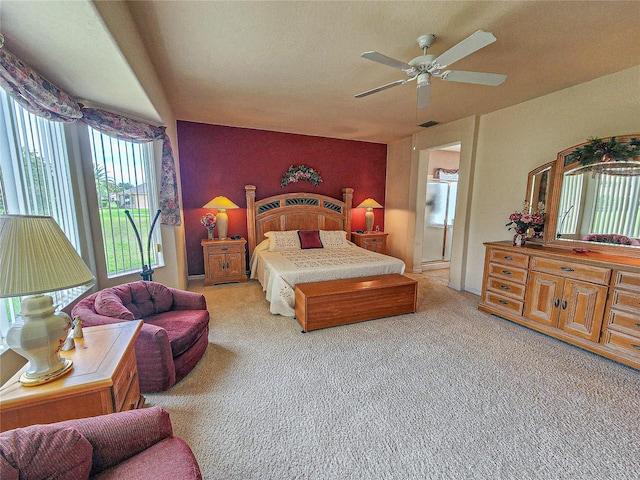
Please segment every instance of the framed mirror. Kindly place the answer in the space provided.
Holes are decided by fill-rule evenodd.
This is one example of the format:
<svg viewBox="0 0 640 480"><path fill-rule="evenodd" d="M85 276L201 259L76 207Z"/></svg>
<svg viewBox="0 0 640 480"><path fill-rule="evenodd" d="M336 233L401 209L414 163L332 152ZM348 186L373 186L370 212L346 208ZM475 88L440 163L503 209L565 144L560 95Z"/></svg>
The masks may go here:
<svg viewBox="0 0 640 480"><path fill-rule="evenodd" d="M556 161L551 201L547 210L545 242L552 245L583 250L608 252L626 256L640 256L640 158L637 154L640 150L640 135L625 135L602 140L596 139L567 149L559 153ZM612 156L605 152L611 147ZM628 157L627 152L633 152L634 156ZM615 153L616 148L622 152Z"/></svg>
<svg viewBox="0 0 640 480"><path fill-rule="evenodd" d="M551 195L551 188L553 181L553 173L555 170L555 160L542 165L529 172L528 177L525 201L529 204L529 214L539 210L542 205L545 212ZM542 241L544 234L544 230L534 234L533 240Z"/></svg>

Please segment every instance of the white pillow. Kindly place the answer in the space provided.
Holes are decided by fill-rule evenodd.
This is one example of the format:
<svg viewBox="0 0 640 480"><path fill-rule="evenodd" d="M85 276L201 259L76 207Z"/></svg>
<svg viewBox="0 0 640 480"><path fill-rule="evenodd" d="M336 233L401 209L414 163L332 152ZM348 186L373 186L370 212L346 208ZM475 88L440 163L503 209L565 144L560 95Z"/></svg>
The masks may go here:
<svg viewBox="0 0 640 480"><path fill-rule="evenodd" d="M264 234L269 240L269 251L275 252L301 250L301 246L297 230L293 230L291 231L271 231Z"/></svg>
<svg viewBox="0 0 640 480"><path fill-rule="evenodd" d="M320 238L325 249L326 248L349 248L349 243L346 238L347 233L344 231L328 231L320 230Z"/></svg>

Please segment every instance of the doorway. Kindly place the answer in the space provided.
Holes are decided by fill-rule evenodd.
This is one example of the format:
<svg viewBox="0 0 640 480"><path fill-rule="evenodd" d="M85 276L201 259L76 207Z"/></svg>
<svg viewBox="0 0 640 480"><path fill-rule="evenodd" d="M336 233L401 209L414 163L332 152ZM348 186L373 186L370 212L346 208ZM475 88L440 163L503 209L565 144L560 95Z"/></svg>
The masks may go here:
<svg viewBox="0 0 640 480"><path fill-rule="evenodd" d="M456 204L458 189L458 176L460 157L460 143L449 147L429 151L428 176L427 174L425 201L423 238L422 245L422 266L423 270L445 269L449 268L451 257L451 249L454 231Z"/></svg>

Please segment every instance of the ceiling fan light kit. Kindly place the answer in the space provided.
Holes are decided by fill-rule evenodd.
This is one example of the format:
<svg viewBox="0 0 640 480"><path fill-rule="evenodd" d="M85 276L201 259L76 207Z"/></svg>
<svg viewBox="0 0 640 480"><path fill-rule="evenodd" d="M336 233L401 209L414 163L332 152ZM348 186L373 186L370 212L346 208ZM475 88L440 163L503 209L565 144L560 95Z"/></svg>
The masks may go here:
<svg viewBox="0 0 640 480"><path fill-rule="evenodd" d="M448 70L442 71L450 65L496 41L496 37L492 33L479 30L438 56L426 53L437 37L433 34L421 35L417 40L418 44L423 50L423 54L411 60L407 63L397 60L374 51L364 52L361 56L366 59L371 60L403 71L411 78L399 80L356 94L354 98L361 98L380 91L415 80L417 81L417 103L419 109L427 107L430 103L431 93L430 94L431 77L435 77L445 81L449 81L490 86L498 86L506 80L506 75L502 74L479 72Z"/></svg>

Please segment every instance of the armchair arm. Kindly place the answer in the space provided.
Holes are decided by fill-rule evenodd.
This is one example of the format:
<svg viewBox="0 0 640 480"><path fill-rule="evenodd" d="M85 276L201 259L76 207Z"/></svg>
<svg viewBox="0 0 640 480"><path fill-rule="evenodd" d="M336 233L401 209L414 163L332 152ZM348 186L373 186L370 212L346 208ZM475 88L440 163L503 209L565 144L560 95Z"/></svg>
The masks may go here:
<svg viewBox="0 0 640 480"><path fill-rule="evenodd" d="M173 310L207 310L206 300L203 294L195 292L190 292L169 287L169 289L173 297Z"/></svg>
<svg viewBox="0 0 640 480"><path fill-rule="evenodd" d="M141 409L61 422L57 425L72 427L78 430L91 444L93 448L93 454L91 475L98 473L135 455L164 439L173 436L172 426L168 412L159 406Z"/></svg>
<svg viewBox="0 0 640 480"><path fill-rule="evenodd" d="M135 319L132 313L130 319L116 318L102 315L97 313L94 308L94 301L97 293L82 300L76 305L73 308L71 312L71 317L79 315L81 319L83 328L84 327L103 325L107 325Z"/></svg>
<svg viewBox="0 0 640 480"><path fill-rule="evenodd" d="M140 387L141 392L147 393L166 390L174 384L176 380L176 375L172 352L169 339L166 330L158 326L146 323L144 323L134 344Z"/></svg>

